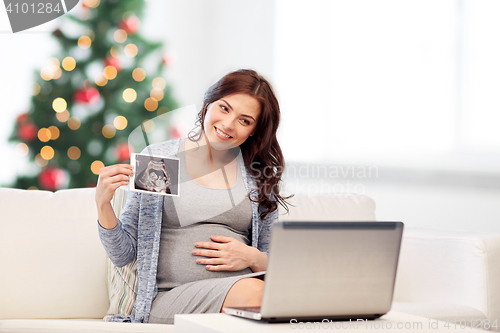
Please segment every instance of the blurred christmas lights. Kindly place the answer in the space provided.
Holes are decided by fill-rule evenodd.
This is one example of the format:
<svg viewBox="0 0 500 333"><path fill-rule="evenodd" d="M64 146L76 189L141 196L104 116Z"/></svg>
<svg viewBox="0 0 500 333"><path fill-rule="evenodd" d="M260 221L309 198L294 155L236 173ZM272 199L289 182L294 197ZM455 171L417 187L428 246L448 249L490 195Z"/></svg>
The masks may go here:
<svg viewBox="0 0 500 333"><path fill-rule="evenodd" d="M71 117L68 121L67 123L69 128L73 130L75 130L79 129L81 125L81 121L77 118L75 117Z"/></svg>
<svg viewBox="0 0 500 333"><path fill-rule="evenodd" d="M104 77L109 80L110 80L114 79L117 75L117 69L113 66L106 66L104 70Z"/></svg>
<svg viewBox="0 0 500 333"><path fill-rule="evenodd" d="M67 103L63 98L57 97L59 98L54 99L52 105L53 109L57 112L63 112L67 107Z"/></svg>
<svg viewBox="0 0 500 333"><path fill-rule="evenodd" d="M91 45L91 39L87 36L83 36L79 38L78 42L78 46L82 49L88 49Z"/></svg>
<svg viewBox="0 0 500 333"><path fill-rule="evenodd" d="M56 118L61 122L65 122L69 119L70 115L68 110L65 110L61 112L56 114Z"/></svg>
<svg viewBox="0 0 500 333"><path fill-rule="evenodd" d="M114 137L116 133L116 130L114 126L109 124L108 124L103 127L102 132L103 136L109 139Z"/></svg>
<svg viewBox="0 0 500 333"><path fill-rule="evenodd" d="M103 162L96 160L91 165L91 171L96 175L98 175L101 168L105 167L104 166Z"/></svg>
<svg viewBox="0 0 500 333"><path fill-rule="evenodd" d="M114 119L113 124L117 130L121 130L125 129L127 127L128 123L127 119L123 116L118 116Z"/></svg>
<svg viewBox="0 0 500 333"><path fill-rule="evenodd" d="M138 51L138 47L134 44L127 44L129 45L125 46L124 51L125 55L131 58L135 57L137 55Z"/></svg>
<svg viewBox="0 0 500 333"><path fill-rule="evenodd" d="M139 82L143 81L146 77L146 73L144 69L140 68L136 68L132 73L132 76L135 81Z"/></svg>
<svg viewBox="0 0 500 333"><path fill-rule="evenodd" d="M67 56L69 57L64 58L62 62L62 67L67 71L72 71L76 66L76 62L74 58Z"/></svg>
<svg viewBox="0 0 500 333"><path fill-rule="evenodd" d="M156 99L150 97L146 99L144 103L144 108L145 106L146 110L151 111L151 112L156 110L158 107L158 103L156 100Z"/></svg>
<svg viewBox="0 0 500 333"><path fill-rule="evenodd" d="M124 100L129 103L131 103L135 101L137 97L137 93L134 89L130 88L128 88L124 90L123 95L122 95Z"/></svg>
<svg viewBox="0 0 500 333"><path fill-rule="evenodd" d="M114 33L113 36L114 40L118 43L122 43L126 41L127 37L127 33L125 30L121 29L117 29Z"/></svg>
<svg viewBox="0 0 500 333"><path fill-rule="evenodd" d="M163 78L159 77L155 77L157 78L153 79L152 84L153 88L158 90L162 90L164 89L166 85L166 81Z"/></svg>
<svg viewBox="0 0 500 333"><path fill-rule="evenodd" d="M51 131L46 128L41 128L38 132L38 139L42 142L48 142L51 138Z"/></svg>
<svg viewBox="0 0 500 333"><path fill-rule="evenodd" d="M53 158L55 153L53 148L50 146L43 146L40 152L41 157L47 161Z"/></svg>
<svg viewBox="0 0 500 333"><path fill-rule="evenodd" d="M79 148L75 146L73 146L68 149L67 154L70 159L75 160L79 159L81 155L81 152Z"/></svg>

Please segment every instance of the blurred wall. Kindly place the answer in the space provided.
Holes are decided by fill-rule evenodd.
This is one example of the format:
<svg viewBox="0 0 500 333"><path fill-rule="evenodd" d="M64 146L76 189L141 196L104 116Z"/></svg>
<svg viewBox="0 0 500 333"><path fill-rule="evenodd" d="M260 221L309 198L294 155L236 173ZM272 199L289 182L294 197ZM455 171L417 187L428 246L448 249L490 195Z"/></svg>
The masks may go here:
<svg viewBox="0 0 500 333"><path fill-rule="evenodd" d="M197 108L201 107L203 96L208 87L229 71L244 68L254 69L272 82L273 78L274 43L274 1L265 0L247 1L215 0L189 0L185 1L165 0L147 0L148 6L145 16L148 20L144 24L142 32L151 38L163 40L166 44L166 49L171 54L173 62L171 67L167 72L167 77L173 85L175 94L182 106L196 104Z"/></svg>

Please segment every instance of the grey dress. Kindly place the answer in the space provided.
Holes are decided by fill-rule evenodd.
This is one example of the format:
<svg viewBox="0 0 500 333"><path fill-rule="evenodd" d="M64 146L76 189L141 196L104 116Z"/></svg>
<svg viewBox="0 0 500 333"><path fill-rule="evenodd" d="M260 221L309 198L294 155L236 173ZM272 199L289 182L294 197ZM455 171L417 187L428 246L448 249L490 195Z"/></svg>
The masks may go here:
<svg viewBox="0 0 500 333"><path fill-rule="evenodd" d="M248 268L238 271L208 271L204 265L195 263L198 256L192 255L191 251L196 248L193 243L201 241L212 242L211 235L220 235L234 238L248 245L250 240L252 213L251 203L246 192L239 167L236 184L228 189L220 189L208 188L193 181L188 175L184 154L184 142L181 140L178 156L180 160L180 197L174 197L166 196L164 200L163 220L161 234L158 264L157 281L159 292L152 305L149 319L149 323L159 323L174 324L174 314L189 313L219 313L229 290L235 282L246 277L263 277L264 272L254 273ZM238 163L242 162L239 155Z"/></svg>

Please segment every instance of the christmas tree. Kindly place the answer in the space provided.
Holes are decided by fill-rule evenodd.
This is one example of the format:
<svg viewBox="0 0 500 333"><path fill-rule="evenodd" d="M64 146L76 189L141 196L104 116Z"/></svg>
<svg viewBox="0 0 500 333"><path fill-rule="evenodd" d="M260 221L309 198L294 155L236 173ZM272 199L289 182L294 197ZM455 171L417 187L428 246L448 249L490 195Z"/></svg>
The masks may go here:
<svg viewBox="0 0 500 333"><path fill-rule="evenodd" d="M19 116L9 142L18 142L17 150L23 152L36 167L37 174L19 175L11 186L16 188L52 190L96 186L99 170L105 165L128 162L132 149L127 140L129 133L149 120L178 107L171 95L171 90L162 75L169 62L162 43L149 41L141 36L139 31L144 4L144 0L85 0L80 8L75 8L77 15L67 14L58 20L66 20L53 33L61 47L58 55L50 59L48 65L35 73L37 77L29 111Z"/></svg>

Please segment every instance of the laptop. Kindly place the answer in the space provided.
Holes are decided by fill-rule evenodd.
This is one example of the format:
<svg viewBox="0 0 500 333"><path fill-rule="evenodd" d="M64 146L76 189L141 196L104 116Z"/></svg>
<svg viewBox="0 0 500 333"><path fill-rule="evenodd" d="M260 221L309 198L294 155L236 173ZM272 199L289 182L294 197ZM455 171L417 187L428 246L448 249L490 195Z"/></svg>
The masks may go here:
<svg viewBox="0 0 500 333"><path fill-rule="evenodd" d="M265 282L261 307L246 308L224 307L226 314L269 322L308 322L327 320L361 320L375 319L387 313L391 307L403 229L403 222L277 222L273 224Z"/></svg>

